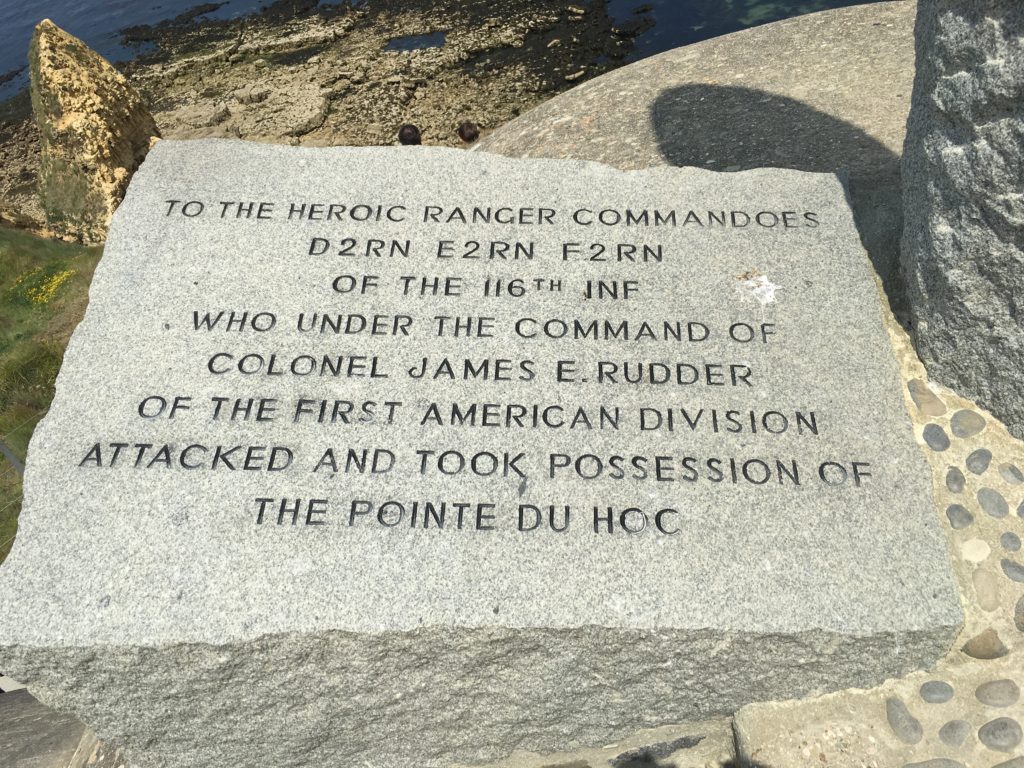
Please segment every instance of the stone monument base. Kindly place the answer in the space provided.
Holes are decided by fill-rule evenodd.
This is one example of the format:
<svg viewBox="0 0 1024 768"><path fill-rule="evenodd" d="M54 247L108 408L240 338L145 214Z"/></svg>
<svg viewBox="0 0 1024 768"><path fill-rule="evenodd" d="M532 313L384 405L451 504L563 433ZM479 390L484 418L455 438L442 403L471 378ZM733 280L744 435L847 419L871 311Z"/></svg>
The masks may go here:
<svg viewBox="0 0 1024 768"><path fill-rule="evenodd" d="M833 175L770 168L736 173L664 168L625 172L592 163L527 160L431 148L289 148L230 141L164 141L151 151L117 212L83 320L69 345L51 410L32 436L19 538L0 575L0 663L47 703L72 710L142 768L343 765L431 768L612 741L646 727L733 712L743 704L873 684L931 663L944 652L963 618L931 501L930 476L913 436L872 273L840 180ZM560 421L483 421L501 403L608 413L574 431ZM313 312L408 319L374 336L308 329ZM316 406L337 401L392 404L394 416L332 421ZM677 414L677 429L650 426L653 412ZM505 244L484 260L479 243ZM325 219L330 203L349 217Z"/></svg>

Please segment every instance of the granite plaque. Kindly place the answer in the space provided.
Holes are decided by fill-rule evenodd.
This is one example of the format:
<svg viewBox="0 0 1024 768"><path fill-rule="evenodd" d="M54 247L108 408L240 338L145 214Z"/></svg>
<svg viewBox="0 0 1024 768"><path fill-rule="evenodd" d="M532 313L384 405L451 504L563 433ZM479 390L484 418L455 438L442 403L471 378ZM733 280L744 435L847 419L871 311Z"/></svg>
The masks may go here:
<svg viewBox="0 0 1024 768"><path fill-rule="evenodd" d="M0 575L0 662L45 701L73 710L142 766L333 765L438 766L613 739L643 727L733 710L750 701L874 683L933 662L948 647L962 619L925 467L907 416L872 274L838 178L778 169L721 174L686 168L625 172L581 162L522 160L422 147L305 149L222 141L164 141L149 155L116 215L91 291L88 313L68 347L53 406L31 441L20 535Z"/></svg>

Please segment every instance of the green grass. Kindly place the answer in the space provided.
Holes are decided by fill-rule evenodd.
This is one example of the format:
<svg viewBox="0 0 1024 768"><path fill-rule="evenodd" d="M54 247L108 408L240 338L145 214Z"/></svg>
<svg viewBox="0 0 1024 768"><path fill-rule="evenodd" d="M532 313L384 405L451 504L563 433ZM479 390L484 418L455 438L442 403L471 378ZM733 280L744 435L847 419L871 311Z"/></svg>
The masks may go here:
<svg viewBox="0 0 1024 768"><path fill-rule="evenodd" d="M24 462L31 433L48 408L53 395L54 383L68 339L85 311L89 283L101 251L99 247L83 247L39 238L17 231L0 228L0 439ZM0 454L0 562L5 558L14 539L21 502L21 478L13 466Z"/></svg>

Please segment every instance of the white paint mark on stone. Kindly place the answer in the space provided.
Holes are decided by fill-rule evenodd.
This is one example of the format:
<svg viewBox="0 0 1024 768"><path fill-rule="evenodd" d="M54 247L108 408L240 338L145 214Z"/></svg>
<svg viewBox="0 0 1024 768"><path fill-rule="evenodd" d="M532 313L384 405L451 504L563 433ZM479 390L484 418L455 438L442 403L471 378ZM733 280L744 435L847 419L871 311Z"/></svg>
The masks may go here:
<svg viewBox="0 0 1024 768"><path fill-rule="evenodd" d="M738 277L740 284L737 290L740 302L755 302L763 308L776 301L776 293L781 287L773 282L766 276L751 270Z"/></svg>

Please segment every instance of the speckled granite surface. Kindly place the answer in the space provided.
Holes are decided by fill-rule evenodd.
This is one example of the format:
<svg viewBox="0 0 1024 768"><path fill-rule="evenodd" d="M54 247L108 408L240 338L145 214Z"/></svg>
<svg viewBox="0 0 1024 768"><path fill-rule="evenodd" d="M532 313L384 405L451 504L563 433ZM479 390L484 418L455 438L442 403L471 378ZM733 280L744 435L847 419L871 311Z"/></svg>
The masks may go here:
<svg viewBox="0 0 1024 768"><path fill-rule="evenodd" d="M142 766L358 764L394 768L507 757L517 746L550 751L569 741L594 746L673 720L731 713L743 704L877 683L935 662L960 627L962 615L930 497L929 473L915 443L869 262L860 246L843 187L834 175L775 169L730 173L664 167L628 172L582 161L523 160L437 148L294 148L223 140L161 141L148 156L115 217L85 317L68 347L51 410L32 436L19 537L0 574L0 661L44 701L70 708ZM561 423L474 425L429 415L488 402L615 410L615 428L574 430ZM407 319L406 333L310 332L309 312L326 307ZM327 424L311 416L320 397L397 402L394 420ZM446 260L455 240L500 237L529 238L530 258ZM351 258L353 239L388 236L407 242L405 256ZM260 331L199 322L202 312L260 307ZM391 464L376 474L332 457L347 446L386 451ZM214 403L257 395L271 400L266 418L226 417ZM524 526L522 515L549 505L570 507L562 533ZM275 496L318 500L317 525L290 524ZM339 297L337 271L372 267L376 290ZM494 296L496 281L543 279L556 274L558 289ZM413 289L416 274L458 276L458 293ZM488 333L441 331L440 318L488 317ZM461 372L499 354L522 378ZM314 200L353 204L348 218L312 218ZM593 280L613 287L629 275L631 298L595 298ZM240 192L268 209L263 218L234 212ZM446 526L413 514L449 502ZM161 418L163 398L188 397L176 417ZM362 365L319 364L315 355L339 353ZM472 473L452 469L459 450L471 457ZM309 728L296 729L282 710L303 712ZM465 526L451 517L456 501L470 508ZM384 224L369 220L373 203L391 212Z"/></svg>

